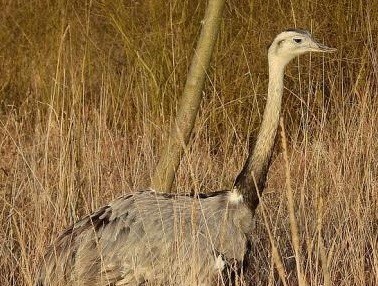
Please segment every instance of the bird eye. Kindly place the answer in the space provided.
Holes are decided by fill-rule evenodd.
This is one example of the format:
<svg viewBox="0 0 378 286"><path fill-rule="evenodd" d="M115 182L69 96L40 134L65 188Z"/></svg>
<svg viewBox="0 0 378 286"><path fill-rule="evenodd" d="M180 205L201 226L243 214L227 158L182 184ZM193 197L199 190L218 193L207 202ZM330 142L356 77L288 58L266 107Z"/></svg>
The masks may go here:
<svg viewBox="0 0 378 286"><path fill-rule="evenodd" d="M302 39L298 38L294 38L293 40L297 43L301 43L302 41Z"/></svg>

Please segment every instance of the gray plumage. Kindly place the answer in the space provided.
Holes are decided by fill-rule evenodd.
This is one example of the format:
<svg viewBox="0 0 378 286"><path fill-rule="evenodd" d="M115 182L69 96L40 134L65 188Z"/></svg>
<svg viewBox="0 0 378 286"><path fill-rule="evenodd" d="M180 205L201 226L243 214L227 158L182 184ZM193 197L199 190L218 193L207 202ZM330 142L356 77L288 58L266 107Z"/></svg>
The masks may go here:
<svg viewBox="0 0 378 286"><path fill-rule="evenodd" d="M243 204L230 202L229 198L232 192L226 191L197 196L163 194L148 190L121 197L81 220L65 231L48 251L45 257L45 264L40 275L40 285L49 285L51 280L53 285L139 285L147 281L153 281L155 285L188 285L188 280L193 285L208 285L224 269L215 267L216 262L232 264L237 261L242 261L247 245L247 235L251 230L252 216L250 210Z"/></svg>
<svg viewBox="0 0 378 286"><path fill-rule="evenodd" d="M284 69L288 62L298 55L311 51L328 52L333 50L314 41L308 32L301 30L289 30L278 34L268 51L269 69L269 81L267 102L261 127L256 141L241 172L237 177L232 190L192 196L158 193L151 190L142 191L123 196L80 220L61 234L48 250L42 262L37 282L38 286L57 285L81 285L85 286L124 285L144 285L148 283L152 285L213 285L226 278L231 278L233 269L237 275L248 253L253 215L259 201L258 198L264 187L269 167L280 115L283 86Z"/></svg>

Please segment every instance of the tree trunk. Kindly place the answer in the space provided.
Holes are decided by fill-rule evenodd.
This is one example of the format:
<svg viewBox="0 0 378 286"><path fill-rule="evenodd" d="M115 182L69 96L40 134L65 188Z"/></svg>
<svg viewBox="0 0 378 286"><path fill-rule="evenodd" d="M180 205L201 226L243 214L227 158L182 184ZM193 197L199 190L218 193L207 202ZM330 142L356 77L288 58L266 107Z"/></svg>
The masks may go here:
<svg viewBox="0 0 378 286"><path fill-rule="evenodd" d="M183 93L179 103L177 117L171 128L171 132L163 150L162 154L151 182L151 187L159 191L170 192L175 175L180 162L184 147L188 143L195 121L202 98L202 91L207 71L220 27L222 12L225 4L225 0L209 0L205 15L201 32L189 71Z"/></svg>

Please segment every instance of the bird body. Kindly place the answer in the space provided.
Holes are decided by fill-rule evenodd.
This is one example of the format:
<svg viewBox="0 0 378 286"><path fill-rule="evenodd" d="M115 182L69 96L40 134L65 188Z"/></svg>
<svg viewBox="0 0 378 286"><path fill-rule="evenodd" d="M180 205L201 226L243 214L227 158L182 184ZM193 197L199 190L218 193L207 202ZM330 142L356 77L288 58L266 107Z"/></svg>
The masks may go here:
<svg viewBox="0 0 378 286"><path fill-rule="evenodd" d="M236 261L242 261L247 250L247 235L252 231L252 212L242 201L237 199L238 195L231 191L223 191L198 195L175 195L146 190L122 196L77 222L60 235L45 257L45 261L56 261L52 264L47 262L42 274L41 285L137 285L153 280L155 285L211 285L213 279L224 270L224 266L230 266ZM62 277L57 282L56 277Z"/></svg>
<svg viewBox="0 0 378 286"><path fill-rule="evenodd" d="M239 270L248 254L253 215L259 202L259 196L264 188L278 126L283 92L283 80L285 67L294 57L309 51L330 52L331 49L316 42L306 30L288 30L281 33L275 38L268 51L269 73L268 96L261 127L254 146L250 146L251 150L242 170L236 179L232 190L196 195L185 195L161 193L148 190L122 196L80 220L61 234L48 250L42 262L37 285L41 286L54 285L91 285L95 286L116 285L141 285L147 283L154 285L215 285L218 279L228 278L232 276L228 270Z"/></svg>

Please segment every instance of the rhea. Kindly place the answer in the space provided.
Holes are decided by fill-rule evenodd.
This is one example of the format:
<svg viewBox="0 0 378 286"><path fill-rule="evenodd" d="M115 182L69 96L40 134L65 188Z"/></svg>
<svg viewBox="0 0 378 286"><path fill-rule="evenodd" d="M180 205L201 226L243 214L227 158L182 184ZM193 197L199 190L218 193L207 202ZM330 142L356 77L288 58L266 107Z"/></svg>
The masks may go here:
<svg viewBox="0 0 378 286"><path fill-rule="evenodd" d="M213 285L222 279L226 280L232 276L230 272L238 273L243 266L249 251L253 216L259 202L259 196L264 189L279 121L283 91L284 67L297 56L309 52L330 52L334 50L323 45L313 39L308 31L292 29L280 33L271 44L268 51L269 79L267 100L260 131L241 172L236 178L233 189L201 194L190 195L162 193L151 190L140 191L120 197L80 220L64 231L48 249L41 265L37 285L91 285L95 286L114 285L142 285L146 283L154 285Z"/></svg>

